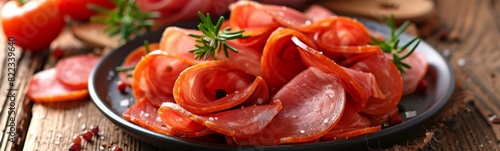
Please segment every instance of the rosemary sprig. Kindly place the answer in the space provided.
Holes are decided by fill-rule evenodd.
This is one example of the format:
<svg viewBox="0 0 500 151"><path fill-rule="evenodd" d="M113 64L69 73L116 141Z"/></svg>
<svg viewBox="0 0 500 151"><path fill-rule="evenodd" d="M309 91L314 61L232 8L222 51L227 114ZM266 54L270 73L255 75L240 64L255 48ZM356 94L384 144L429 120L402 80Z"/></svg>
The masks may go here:
<svg viewBox="0 0 500 151"><path fill-rule="evenodd" d="M103 17L91 17L91 21L96 22L103 23L109 26L104 30L111 36L120 34L120 38L128 42L132 37L133 34L142 35L149 31L154 24L153 18L157 18L161 15L157 12L144 12L135 4L135 0L112 0L117 6L116 10L112 10L104 8L94 5L89 5L89 8L95 11L106 15Z"/></svg>
<svg viewBox="0 0 500 151"><path fill-rule="evenodd" d="M136 66L117 66L119 67L115 67L115 71L118 72L125 72L134 70ZM149 54L150 51L149 46L149 41L147 40L145 40L143 41L146 53L147 54ZM132 74L130 73L126 75L128 76L126 77L132 77Z"/></svg>
<svg viewBox="0 0 500 151"><path fill-rule="evenodd" d="M399 37L410 24L410 22L409 21L405 21L400 27L396 29L394 21L394 16L391 15L390 19L386 20L383 22L391 28L390 39L383 41L375 39L377 38L371 37L372 41L373 44L378 45L379 45L383 52L390 53L392 54L393 58L393 62L401 73L405 73L405 68L407 69L411 69L411 66L406 63L402 62L402 60L410 56L414 51L419 44L421 40L416 36L415 36L409 41L405 44L400 47L399 48L399 44L400 40ZM399 54L401 53L409 47L411 46L412 45L414 46L405 54L401 56Z"/></svg>
<svg viewBox="0 0 500 151"><path fill-rule="evenodd" d="M226 42L226 40L230 40L248 37L243 35L244 30L239 31L231 32L229 27L222 30L220 30L222 24L224 20L225 20L223 16L220 17L216 24L213 24L210 17L210 14L204 15L200 12L198 12L199 18L200 16L201 21L198 26L199 30L205 35L199 35L189 34L189 36L196 38L197 45L195 49L190 50L188 51L195 54L194 59L202 59L206 60L210 55L215 60L217 59L216 54L220 52L221 49L223 49L226 57L229 57L229 53L228 50L238 53L236 49L230 46Z"/></svg>

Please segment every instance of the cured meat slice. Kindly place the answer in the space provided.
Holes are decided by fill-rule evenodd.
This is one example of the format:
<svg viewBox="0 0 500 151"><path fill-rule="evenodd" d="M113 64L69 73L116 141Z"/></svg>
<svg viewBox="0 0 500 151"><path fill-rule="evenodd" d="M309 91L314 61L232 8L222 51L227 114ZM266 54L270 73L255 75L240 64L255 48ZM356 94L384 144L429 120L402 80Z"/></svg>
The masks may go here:
<svg viewBox="0 0 500 151"><path fill-rule="evenodd" d="M135 104L126 110L123 114L124 119L134 123L149 130L163 134L169 135L173 135L172 131L164 124L162 122L157 112L159 108L155 106L150 103L146 100L142 99Z"/></svg>
<svg viewBox="0 0 500 151"><path fill-rule="evenodd" d="M137 64L141 59L141 58L147 54L145 47L146 46L142 46L138 48L137 48L134 50L128 55L127 56L121 66L123 68L131 68L136 66ZM126 70L128 71L123 71L119 73L119 80L128 85L131 85L133 78L126 75L132 74L132 71L134 70ZM152 43L148 45L149 47L149 51L153 51L159 49L159 44L157 43Z"/></svg>
<svg viewBox="0 0 500 151"><path fill-rule="evenodd" d="M233 40L229 41L227 41L227 43L238 51L237 53L236 53L232 51L228 51L228 56L227 58L223 52L217 54L217 58L220 60L225 60L232 66L251 75L256 76L262 76L261 63L261 56L262 56L261 52L251 49L253 48L243 46L242 44L237 42Z"/></svg>
<svg viewBox="0 0 500 151"><path fill-rule="evenodd" d="M335 14L328 9L320 5L318 5L314 4L310 6L304 11L304 15L306 16L313 21L317 21L328 17L336 16Z"/></svg>
<svg viewBox="0 0 500 151"><path fill-rule="evenodd" d="M359 71L352 69L343 67L343 69L357 81L363 87L365 91L370 92L370 96L376 98L385 99L386 97L381 91L379 87L378 86L375 76L373 74Z"/></svg>
<svg viewBox="0 0 500 151"><path fill-rule="evenodd" d="M353 19L345 17L335 16L337 17L328 17L318 21L313 26L312 24L310 28L314 29L314 37L317 44L320 49L324 54L326 56L336 61L342 61L348 58L354 57L361 54L370 53L372 54L381 51L379 47L375 46L367 45L371 41L370 36L367 29L364 25L357 21Z"/></svg>
<svg viewBox="0 0 500 151"><path fill-rule="evenodd" d="M348 103L346 103L344 111L342 117L339 122L332 130L332 131L349 128L360 127L367 127L371 126L371 121L366 117L360 114Z"/></svg>
<svg viewBox="0 0 500 151"><path fill-rule="evenodd" d="M56 69L52 68L45 70L41 71L35 74L28 87L27 97L32 101L37 102L53 102L66 101L79 100L87 98L89 93L87 88L82 89L78 89L68 86L64 84L56 78Z"/></svg>
<svg viewBox="0 0 500 151"><path fill-rule="evenodd" d="M195 62L202 62L206 60L200 60L194 59L194 53L188 51L196 48L196 43L197 43L195 38L189 36L189 34L202 35L203 35L200 31L196 30L185 29L176 27L169 27L164 30L161 40L160 39L159 48L163 51L167 52L170 54L180 56ZM207 60L211 60L213 59L209 56Z"/></svg>
<svg viewBox="0 0 500 151"><path fill-rule="evenodd" d="M325 56L320 52L309 46L296 37L292 37L292 40L296 45L299 49L299 52L304 63L308 66L312 66L317 68L324 72L334 74L339 76L342 81L342 83L347 92L353 99L356 109L361 109L365 108L366 103L370 96L371 89L365 89L361 86L359 82L348 73L340 66L330 59Z"/></svg>
<svg viewBox="0 0 500 151"><path fill-rule="evenodd" d="M371 42L371 39L367 28L363 24L356 20L351 18L338 16L334 16L332 17L328 17L318 21L309 27L310 29L315 31L315 35L318 46L323 49L330 50L334 50L339 49L340 46L362 46L367 44Z"/></svg>
<svg viewBox="0 0 500 151"><path fill-rule="evenodd" d="M282 109L282 105L279 100L275 100L267 105L262 105L246 107L238 109L229 110L212 114L206 115L198 115L191 113L183 108L177 104L169 102L163 104L160 108L160 112L167 111L172 111L188 117L197 122L204 125L212 130L223 134L228 136L237 137L246 137L257 134L263 130L271 121L276 114Z"/></svg>
<svg viewBox="0 0 500 151"><path fill-rule="evenodd" d="M396 107L400 100L402 95L403 84L401 75L399 71L393 63L382 54L378 54L357 63L350 68L360 71L371 73L374 75L377 80L378 85L381 91L386 97L385 99L373 98L373 97L367 102L366 107L361 110L362 112L367 114L378 115L386 113L392 109Z"/></svg>
<svg viewBox="0 0 500 151"><path fill-rule="evenodd" d="M162 119L158 113L158 107L150 103L146 99L142 99L124 112L123 113L123 117L127 120L147 129L156 132L167 135L174 136L189 137L187 138L199 137L214 133L214 132L201 125L195 125L198 123L192 123L184 121L175 125L177 127L172 127L163 123ZM171 118L176 118L183 119L183 116L177 116ZM180 127L185 129L178 128Z"/></svg>
<svg viewBox="0 0 500 151"><path fill-rule="evenodd" d="M414 51L412 55L402 61L413 67L410 69L406 69L404 74L402 74L403 82L403 95L407 95L412 93L416 90L418 86L418 82L423 79L427 71L428 65L427 59L425 57L422 53L418 51ZM402 54L406 54L404 51Z"/></svg>
<svg viewBox="0 0 500 151"><path fill-rule="evenodd" d="M331 131L320 139L323 141L337 140L348 139L354 137L371 133L377 132L381 130L381 125L377 125L379 126L367 127L358 127L352 128L342 129Z"/></svg>
<svg viewBox="0 0 500 151"><path fill-rule="evenodd" d="M238 145L273 145L289 143L298 143L311 141L319 138L332 129L339 121L344 109L345 103L345 94L344 89L341 84L341 80L335 75L325 73L315 67L311 67L298 75L283 87L273 98L281 100L284 108L275 116L269 125L259 134L246 138L233 138Z"/></svg>
<svg viewBox="0 0 500 151"><path fill-rule="evenodd" d="M277 28L270 36L264 50L261 60L261 66L263 77L272 89L278 89L284 85L302 71L306 69L295 44L291 41L291 37L295 36L308 45L315 48L315 43L301 33L291 29L285 28Z"/></svg>
<svg viewBox="0 0 500 151"><path fill-rule="evenodd" d="M68 86L77 89L87 89L88 80L91 72L94 67L100 59L99 57L92 55L79 55L61 59L56 65L55 68L57 70L56 75L56 79Z"/></svg>
<svg viewBox="0 0 500 151"><path fill-rule="evenodd" d="M274 30L280 26L278 22L275 21L273 17L263 10L261 5L257 3L249 1L239 1L232 4L229 7L231 11L230 19L229 19L231 30L235 31L244 30L243 34L250 37L243 39L239 39L236 41L244 46L253 48L255 50L262 50L269 36Z"/></svg>
<svg viewBox="0 0 500 151"><path fill-rule="evenodd" d="M176 79L182 70L196 63L181 57L170 55L164 52L157 50L150 53L144 57L137 65L133 72L133 76L132 89L136 100L139 100L144 97L154 105L156 106L160 106L162 102L174 102L173 95L173 87Z"/></svg>
<svg viewBox="0 0 500 151"><path fill-rule="evenodd" d="M262 89L266 89L267 85L264 80L260 77L255 78L237 69L232 67L226 61L212 61L195 65L187 69L180 74L174 86L174 98L177 104L189 111L195 114L208 114L231 108L245 102L253 93L258 87L265 87ZM217 97L217 91L221 91L228 95ZM257 97L260 98L267 98L268 96Z"/></svg>

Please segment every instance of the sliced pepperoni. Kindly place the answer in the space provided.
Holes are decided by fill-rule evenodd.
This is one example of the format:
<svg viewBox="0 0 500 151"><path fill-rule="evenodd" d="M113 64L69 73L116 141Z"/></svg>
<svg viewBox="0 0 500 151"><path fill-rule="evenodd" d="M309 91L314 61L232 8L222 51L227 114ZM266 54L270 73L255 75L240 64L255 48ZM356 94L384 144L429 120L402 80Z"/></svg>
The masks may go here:
<svg viewBox="0 0 500 151"><path fill-rule="evenodd" d="M284 85L293 78L299 73L306 69L295 44L291 41L291 37L295 36L308 45L315 48L314 42L301 33L291 29L283 28L277 28L270 36L264 50L261 61L261 66L263 77L272 89L278 89Z"/></svg>
<svg viewBox="0 0 500 151"><path fill-rule="evenodd" d="M394 64L382 54L378 54L357 63L350 68L360 71L371 73L374 75L377 80L378 85L381 91L386 97L385 99L373 98L373 97L367 102L366 107L361 110L362 112L367 114L378 115L383 114L388 112L392 109L396 107L400 100L401 99L403 86L401 74Z"/></svg>
<svg viewBox="0 0 500 151"><path fill-rule="evenodd" d="M56 78L61 82L70 87L78 89L86 89L87 87L89 77L92 70L97 63L100 59L99 57L92 55L78 55L62 59L56 64L55 69L57 70L56 74Z"/></svg>
<svg viewBox="0 0 500 151"><path fill-rule="evenodd" d="M53 68L41 71L35 74L28 87L27 97L32 101L37 102L55 102L66 101L79 100L84 99L89 97L89 93L87 88L79 89L73 88L75 87L70 87L64 84L56 78L57 73L56 69Z"/></svg>
<svg viewBox="0 0 500 151"><path fill-rule="evenodd" d="M208 114L231 108L245 102L253 93L258 87L265 87L262 89L267 89L264 80L260 77L255 78L237 69L232 67L226 61L213 61L209 62L206 62L195 65L183 71L179 76L174 86L174 98L177 104L189 111L195 114ZM227 95L217 99L216 91L224 91ZM263 96L259 98L265 98L268 96ZM258 94L262 96L266 94Z"/></svg>
<svg viewBox="0 0 500 151"><path fill-rule="evenodd" d="M282 109L282 103L278 100L274 100L271 104L246 107L238 109L230 110L225 111L213 114L203 115L198 115L191 113L183 108L177 104L173 103L164 103L160 108L160 112L170 110L181 114L182 115L190 117L193 120L203 125L204 125L212 130L228 136L237 137L246 137L257 134L263 130L271 121L276 114Z"/></svg>
<svg viewBox="0 0 500 151"><path fill-rule="evenodd" d="M299 74L282 88L273 98L281 100L284 108L275 116L269 125L259 134L246 138L233 138L238 145L273 145L289 143L298 143L312 141L319 138L333 128L339 121L344 109L345 101L345 93L340 80L336 75L325 73L316 68L312 67Z"/></svg>
<svg viewBox="0 0 500 151"><path fill-rule="evenodd" d="M141 60L141 58L147 54L145 46L141 46L132 51L130 54L129 53L120 67L125 68L131 68L135 67L137 63ZM132 74L132 71L134 70L126 70L128 71L123 71L119 73L119 80L128 85L131 85L133 78L127 75ZM149 51L153 51L159 49L159 44L157 43L152 43L148 45L149 47Z"/></svg>
<svg viewBox="0 0 500 151"><path fill-rule="evenodd" d="M177 27L169 27L164 30L161 40L160 39L159 48L162 50L174 55L183 57L190 60L197 62L202 62L206 60L200 60L194 59L194 53L189 52L189 50L196 49L195 45L197 44L195 38L189 36L189 34L202 35L201 31L195 30L185 29ZM209 56L208 60L212 60L211 56L210 58Z"/></svg>
<svg viewBox="0 0 500 151"><path fill-rule="evenodd" d="M142 58L136 66L133 72L133 76L132 89L136 100L140 100L142 98L148 98L146 99L156 106L160 106L162 102L174 102L173 95L173 87L176 79L182 70L196 63L189 60L181 57L170 55L164 52L158 50L151 52L146 56Z"/></svg>
<svg viewBox="0 0 500 151"><path fill-rule="evenodd" d="M158 107L150 103L146 99L142 99L124 112L123 113L123 117L127 120L140 126L152 131L167 135L174 136L189 137L187 138L199 137L214 133L214 132L204 127L204 129L196 129L199 131L182 131L174 128L169 125L164 124L160 115L158 112ZM195 126L187 125L186 127L190 128L194 127L199 128ZM190 124L188 121L181 124Z"/></svg>
<svg viewBox="0 0 500 151"><path fill-rule="evenodd" d="M309 46L296 37L292 37L292 41L296 44L299 49L300 54L302 59L307 66L312 66L318 68L324 72L331 73L337 75L341 78L343 85L347 92L353 99L352 99L355 103L355 109L361 109L365 108L366 103L369 98L371 93L371 89L364 89L358 81L346 72L344 68L340 66L330 59L325 56L320 52Z"/></svg>

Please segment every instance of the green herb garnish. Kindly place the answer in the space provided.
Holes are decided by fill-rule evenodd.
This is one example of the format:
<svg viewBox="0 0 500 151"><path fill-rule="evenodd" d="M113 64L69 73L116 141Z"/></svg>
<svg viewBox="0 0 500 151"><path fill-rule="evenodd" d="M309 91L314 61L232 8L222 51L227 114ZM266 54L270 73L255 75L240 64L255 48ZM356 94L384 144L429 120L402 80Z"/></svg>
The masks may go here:
<svg viewBox="0 0 500 151"><path fill-rule="evenodd" d="M109 26L104 30L111 36L120 34L120 38L126 41L130 40L133 34L142 35L149 31L154 24L153 18L157 18L161 15L157 12L145 12L141 11L139 7L135 4L135 0L112 0L117 6L116 10L103 8L95 5L89 5L89 8L97 12L105 14L105 17L92 17L90 21L96 22L103 23Z"/></svg>
<svg viewBox="0 0 500 151"><path fill-rule="evenodd" d="M247 38L243 34L244 30L232 32L230 32L230 28L228 27L222 30L220 30L222 24L225 19L222 15L216 24L213 24L210 17L210 14L204 15L200 12L198 12L201 22L198 26L199 30L205 35L199 35L189 34L189 36L196 38L197 45L195 49L190 50L188 51L195 54L194 58L199 59L203 58L205 61L210 55L215 60L217 59L216 54L220 52L221 49L223 49L226 57L230 57L229 56L228 50L230 50L237 53L238 51L234 48L230 46L226 43L226 40L230 40L242 38Z"/></svg>
<svg viewBox="0 0 500 151"><path fill-rule="evenodd" d="M400 27L396 29L394 21L394 16L391 15L390 19L382 21L391 28L391 36L388 40L382 41L375 39L377 38L371 37L373 45L374 44L380 46L383 52L390 53L392 54L393 58L393 62L401 73L405 73L405 68L407 69L411 69L411 66L406 63L402 62L402 60L410 56L414 51L419 44L421 40L416 36L415 36L408 42L400 47L399 48L399 43L400 41L399 37L410 24L410 22L409 21L405 21ZM412 45L413 43L413 47L405 54L401 56L399 54L403 52L405 50L410 46Z"/></svg>

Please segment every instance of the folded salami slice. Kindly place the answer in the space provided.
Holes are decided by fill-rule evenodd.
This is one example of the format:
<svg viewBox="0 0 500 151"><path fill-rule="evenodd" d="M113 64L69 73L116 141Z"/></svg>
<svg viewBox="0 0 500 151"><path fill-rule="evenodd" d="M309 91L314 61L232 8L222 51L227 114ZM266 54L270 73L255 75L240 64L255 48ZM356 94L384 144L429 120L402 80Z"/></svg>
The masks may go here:
<svg viewBox="0 0 500 151"><path fill-rule="evenodd" d="M149 130L163 134L173 136L178 136L192 138L204 136L209 134L213 134L214 132L207 128L194 122L190 122L189 118L185 118L184 116L175 116L171 118L189 119L185 121L180 121L174 125L168 125L162 122L162 119L158 113L158 108L145 99L142 99L135 104L124 112L123 115L124 119L134 123Z"/></svg>
<svg viewBox="0 0 500 151"><path fill-rule="evenodd" d="M184 109L177 104L169 102L165 103L161 106L159 110L160 114L167 112L175 112L181 115L184 115L201 124L204 125L212 130L228 136L239 137L247 137L256 134L260 132L270 123L273 118L282 108L281 101L277 100L273 100L270 104L264 105L260 105L245 107L238 109L229 110L212 114L204 115L197 115L190 112ZM160 116L164 117L163 115Z"/></svg>
<svg viewBox="0 0 500 151"><path fill-rule="evenodd" d="M197 64L183 71L179 76L173 88L175 102L190 112L197 114L208 114L231 108L241 104L249 99L258 87L262 87L261 89L267 89L267 85L261 77L254 77L243 72L231 66L226 61L211 61ZM261 99L262 104L267 101L266 93L258 94L262 97L252 97L255 99ZM249 101L255 102L253 99ZM221 92L224 95L220 95Z"/></svg>
<svg viewBox="0 0 500 151"><path fill-rule="evenodd" d="M331 130L339 121L344 109L345 101L345 93L339 77L333 74L328 74L323 72L315 67L311 67L299 74L282 88L278 92L273 98L281 100L284 108L275 116L269 125L260 134L245 138L234 138L235 142L240 145L273 145L289 143L301 143L316 140Z"/></svg>
<svg viewBox="0 0 500 151"><path fill-rule="evenodd" d="M145 46L140 46L142 47L137 48L134 50L128 55L127 56L124 61L120 67L125 68L131 68L136 66L137 64L142 58L144 56L147 54ZM128 85L131 85L133 78L127 75L132 74L133 70L126 70L128 71L123 71L119 73L119 80ZM159 44L157 43L152 43L148 45L149 47L149 51L153 51L159 49Z"/></svg>
<svg viewBox="0 0 500 151"><path fill-rule="evenodd" d="M132 89L136 100L142 100L140 99L145 98L149 101L156 106L160 106L162 102L174 102L173 95L173 87L176 79L182 70L196 63L189 60L181 57L168 54L159 50L151 52L146 56L142 58L136 66L133 72L133 76Z"/></svg>

